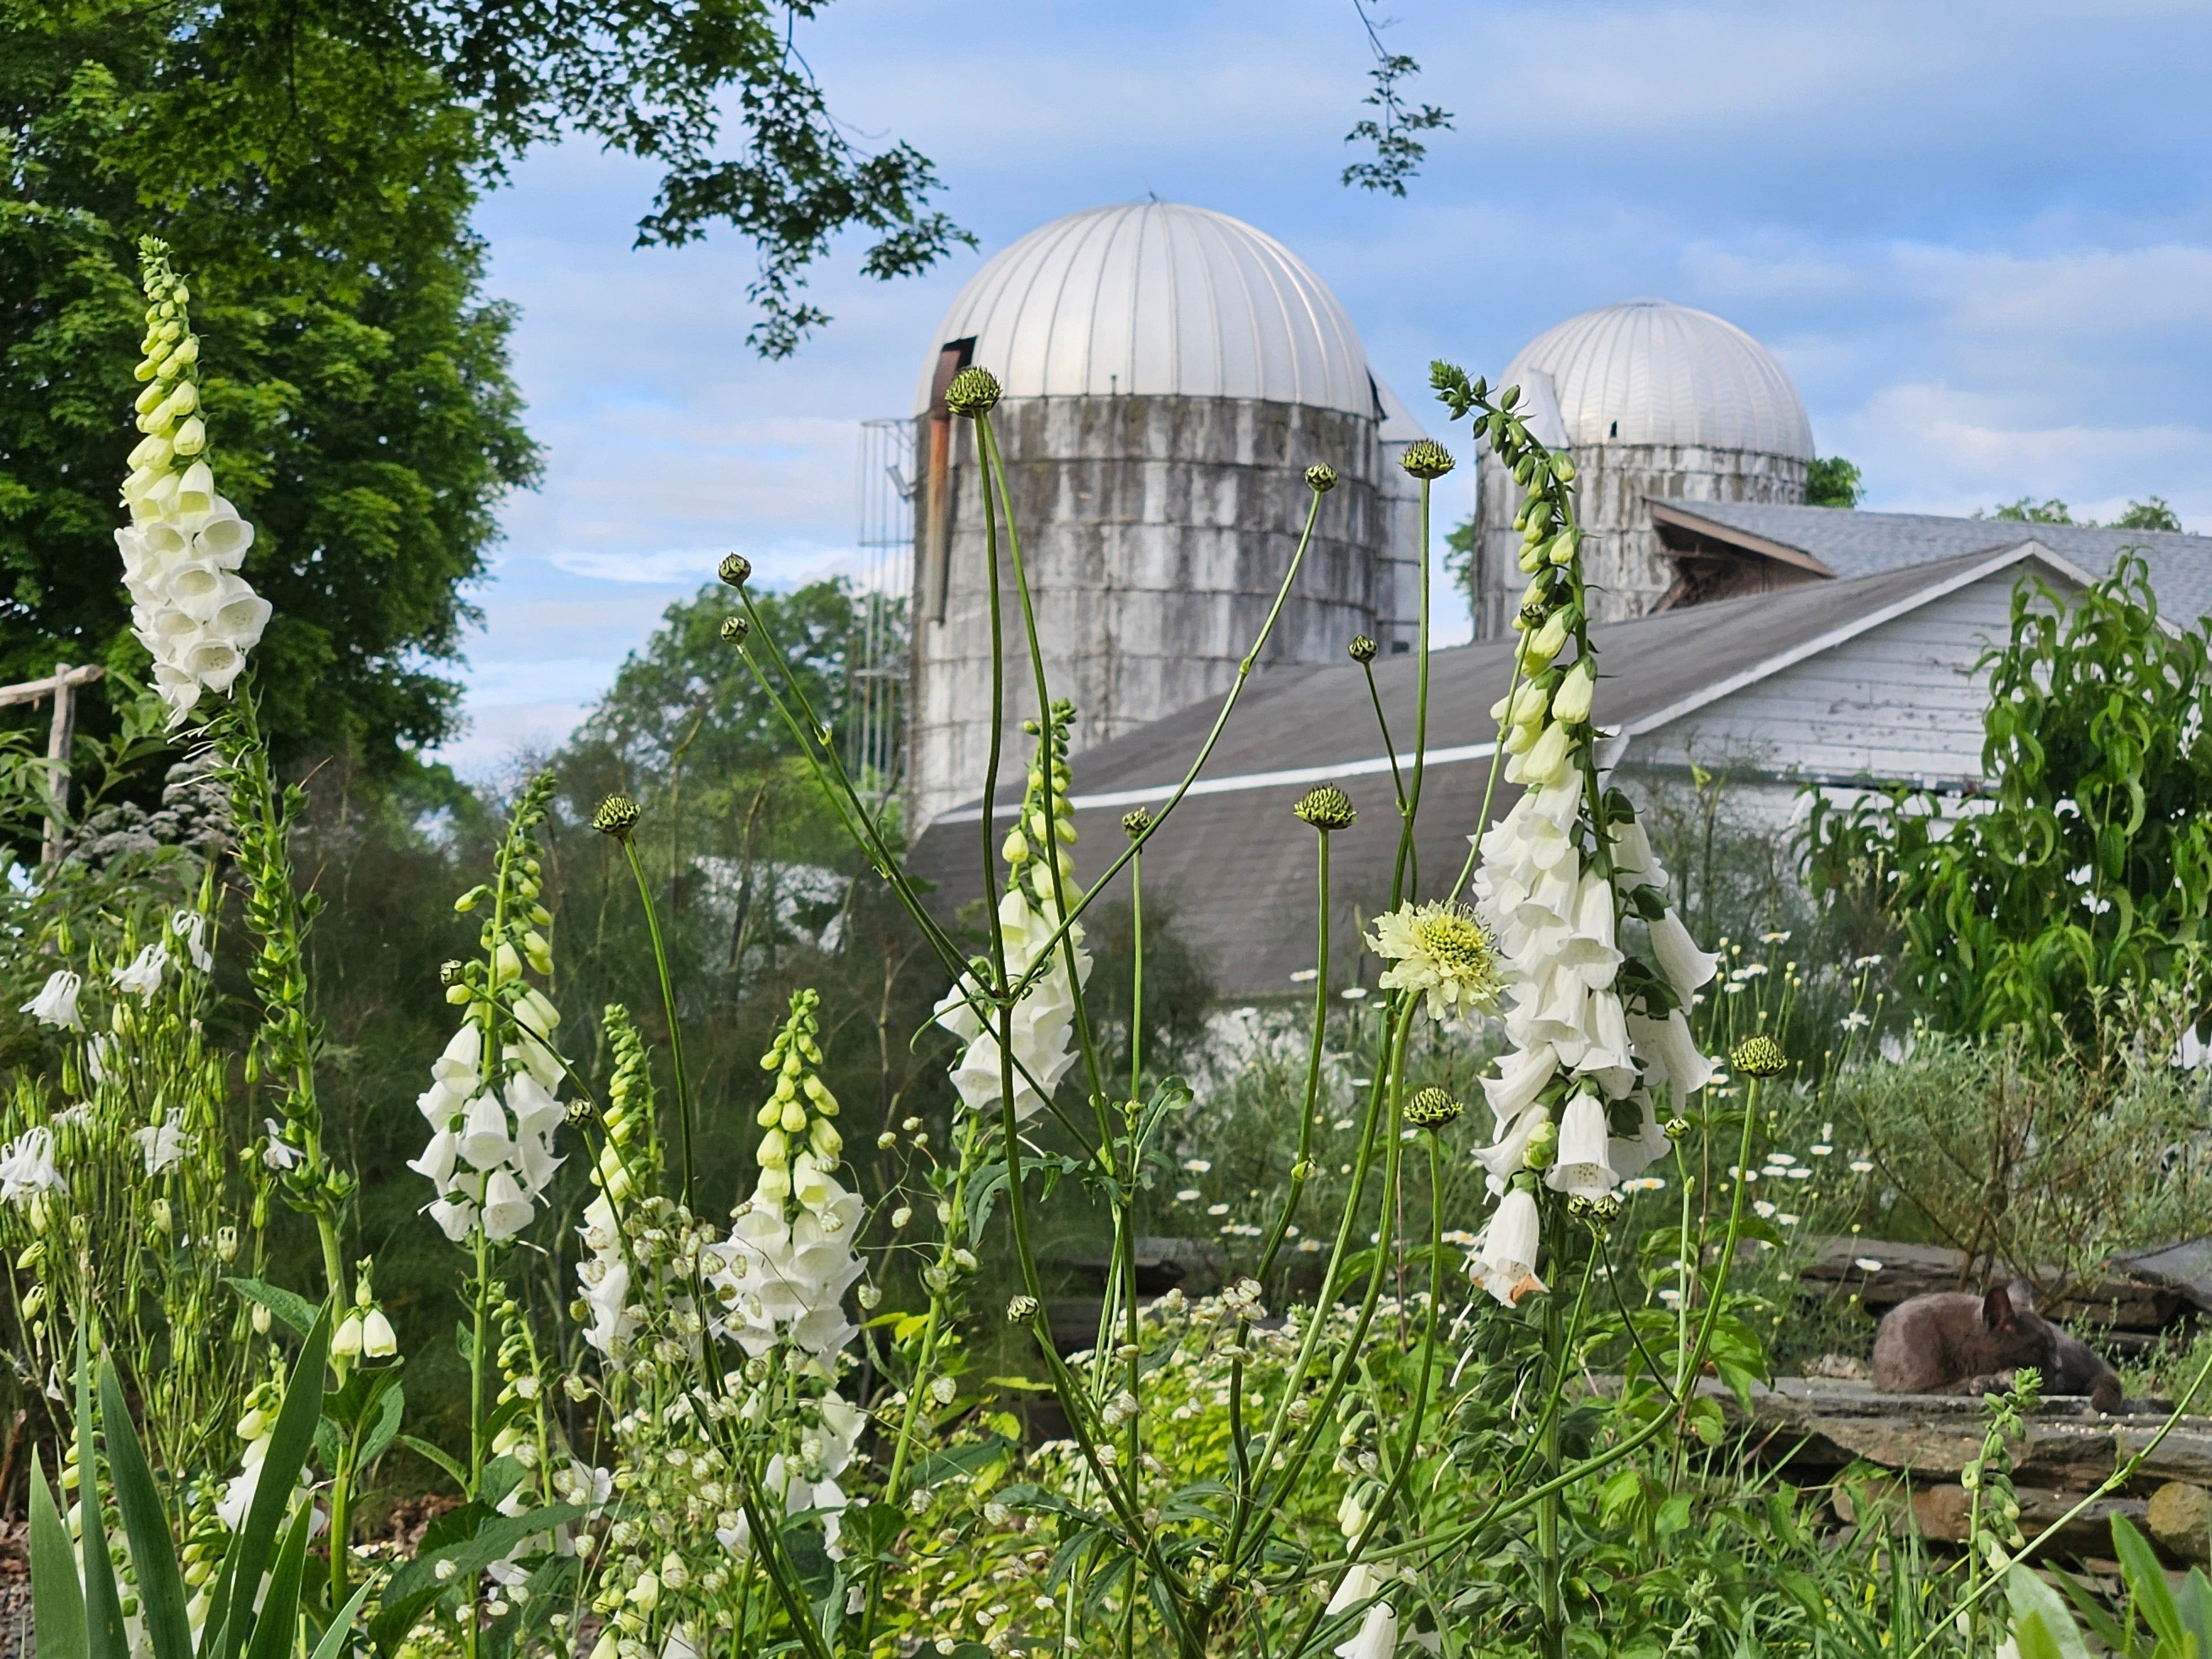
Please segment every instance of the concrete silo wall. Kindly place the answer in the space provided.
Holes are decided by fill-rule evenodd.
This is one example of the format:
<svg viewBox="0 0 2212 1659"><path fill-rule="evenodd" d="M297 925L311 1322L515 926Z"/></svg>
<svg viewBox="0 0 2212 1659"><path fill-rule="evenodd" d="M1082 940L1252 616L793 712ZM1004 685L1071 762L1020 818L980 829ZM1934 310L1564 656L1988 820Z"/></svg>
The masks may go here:
<svg viewBox="0 0 2212 1659"><path fill-rule="evenodd" d="M1584 552L1594 621L1621 621L1651 612L1673 582L1674 573L1644 501L1648 496L1699 501L1803 503L1808 467L1802 459L1778 454L1693 446L1597 444L1576 448L1577 515L1585 534ZM1487 451L1480 463L1479 568L1474 621L1476 638L1498 637L1505 630L1528 580L1516 564L1522 538L1511 524L1524 494Z"/></svg>
<svg viewBox="0 0 2212 1659"><path fill-rule="evenodd" d="M1372 419L1300 405L1249 400L1127 396L1006 399L994 414L1052 696L1076 703L1078 750L1229 688L1291 562L1308 507L1305 467L1324 460L1340 474L1261 665L1332 661L1394 606L1378 546L1377 441ZM973 425L951 422L935 526L926 486L918 515L908 811L917 826L981 793L989 741L991 639L988 560ZM1035 713L1034 678L1002 539L1001 597L1007 677L1006 777L1016 776L1032 742L1018 727ZM925 486L933 434L927 416L916 422Z"/></svg>

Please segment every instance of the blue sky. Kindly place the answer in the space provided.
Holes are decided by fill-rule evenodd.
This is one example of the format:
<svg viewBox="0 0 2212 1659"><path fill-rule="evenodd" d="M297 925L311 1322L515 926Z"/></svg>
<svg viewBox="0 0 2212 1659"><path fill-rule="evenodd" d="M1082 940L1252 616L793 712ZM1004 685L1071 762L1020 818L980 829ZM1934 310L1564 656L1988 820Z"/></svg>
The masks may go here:
<svg viewBox="0 0 2212 1659"><path fill-rule="evenodd" d="M1050 217L1149 191L1240 216L1286 242L1334 288L1382 375L1425 410L1426 363L1438 355L1492 374L1528 337L1589 306L1651 295L1718 312L1771 346L1805 396L1820 447L1864 467L1873 507L1958 513L2032 492L2107 517L2134 495L2165 494L2191 528L2212 529L2212 126L2203 118L2212 3L1628 3L1397 0L1387 40L1423 62L1417 94L1456 112L1405 201L1338 185L1370 59L1350 0L836 1L800 45L861 142L906 138L939 164L946 209L982 240L930 277L884 286L857 276L852 246L814 283L836 322L789 363L763 364L744 351L750 256L732 235L678 251L631 251L654 171L573 143L532 156L477 215L492 253L487 291L520 306L514 365L549 465L543 489L509 501L465 673L471 731L446 753L467 775L562 738L659 616L735 547L778 586L854 567L858 422L905 412L939 315L985 256Z"/></svg>

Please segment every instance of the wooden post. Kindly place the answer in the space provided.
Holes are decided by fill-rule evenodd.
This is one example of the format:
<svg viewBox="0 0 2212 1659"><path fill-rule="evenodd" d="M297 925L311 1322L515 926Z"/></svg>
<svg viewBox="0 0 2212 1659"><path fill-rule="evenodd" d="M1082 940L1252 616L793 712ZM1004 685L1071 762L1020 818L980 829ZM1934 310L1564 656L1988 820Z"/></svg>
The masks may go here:
<svg viewBox="0 0 2212 1659"><path fill-rule="evenodd" d="M38 702L51 696L55 698L47 750L52 809L49 815L42 849L42 863L51 863L58 858L66 814L70 781L70 755L74 735L76 689L104 677L105 669L98 665L72 666L59 662L49 678L0 687L0 707Z"/></svg>

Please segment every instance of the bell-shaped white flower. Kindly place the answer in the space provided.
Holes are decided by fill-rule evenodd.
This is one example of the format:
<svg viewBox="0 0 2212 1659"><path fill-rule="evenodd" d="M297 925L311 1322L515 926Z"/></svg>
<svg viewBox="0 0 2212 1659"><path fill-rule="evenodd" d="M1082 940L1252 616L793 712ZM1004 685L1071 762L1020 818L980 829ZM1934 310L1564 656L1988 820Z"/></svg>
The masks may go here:
<svg viewBox="0 0 2212 1659"><path fill-rule="evenodd" d="M363 1315L362 1353L366 1358L379 1359L392 1358L398 1352L396 1334L387 1318L380 1308L372 1307Z"/></svg>
<svg viewBox="0 0 2212 1659"><path fill-rule="evenodd" d="M1032 904L1018 886L1002 896L998 909L1008 973L1016 981L1025 976L1050 947L1052 963L1017 1004L1010 1021L1014 1057L1014 1103L1017 1119L1024 1121L1035 1114L1076 1059L1071 1041L1076 999L1060 948L1050 944L1058 926L1050 903ZM995 1112L1002 1093L1003 1078L1000 1019L985 1000L980 982L970 974L936 1004L937 1022L965 1044L951 1075L964 1105L977 1112ZM1074 946L1079 984L1087 981L1091 958L1080 949L1084 934L1079 925L1069 931Z"/></svg>
<svg viewBox="0 0 2212 1659"><path fill-rule="evenodd" d="M78 1005L82 983L81 975L65 969L52 972L38 994L19 1011L33 1014L39 1023L78 1031L83 1029Z"/></svg>
<svg viewBox="0 0 2212 1659"><path fill-rule="evenodd" d="M486 1237L498 1241L515 1236L529 1224L535 1213L534 1205L520 1187L514 1176L503 1167L491 1172L486 1184L483 1210L483 1224Z"/></svg>
<svg viewBox="0 0 2212 1659"><path fill-rule="evenodd" d="M45 1191L63 1189L66 1184L55 1163L53 1133L50 1127L39 1124L25 1130L0 1153L0 1202L21 1206Z"/></svg>
<svg viewBox="0 0 2212 1659"><path fill-rule="evenodd" d="M1540 1218L1533 1194L1517 1184L1508 1190L1493 1214L1474 1258L1474 1271L1482 1288L1504 1305L1513 1306L1529 1294L1542 1292L1547 1288L1535 1273L1540 1243Z"/></svg>
<svg viewBox="0 0 2212 1659"><path fill-rule="evenodd" d="M1496 1145L1477 1151L1474 1159L1488 1171L1487 1184L1493 1196L1504 1194L1512 1176L1523 1167L1531 1141L1552 1121L1548 1109L1540 1105L1528 1109L1506 1127Z"/></svg>
<svg viewBox="0 0 2212 1659"><path fill-rule="evenodd" d="M1718 957L1698 949L1673 908L1668 906L1658 921L1650 924L1651 943L1661 969L1679 1000L1686 1005L1694 992L1712 979L1717 967Z"/></svg>
<svg viewBox="0 0 2212 1659"><path fill-rule="evenodd" d="M184 944L188 956L196 969L202 973L212 972L215 959L205 944L207 918L198 911L189 908L179 908L172 915L169 925L171 934Z"/></svg>
<svg viewBox="0 0 2212 1659"><path fill-rule="evenodd" d="M476 1096L465 1109L459 1144L459 1155L477 1170L487 1172L507 1164L514 1157L515 1150L506 1113L495 1093L488 1089Z"/></svg>
<svg viewBox="0 0 2212 1659"><path fill-rule="evenodd" d="M1636 1179L1653 1163L1670 1151L1672 1145L1657 1119L1649 1096L1639 1093L1635 1098L1640 1115L1639 1132L1633 1137L1614 1137L1608 1144L1607 1161L1618 1182Z"/></svg>
<svg viewBox="0 0 2212 1659"><path fill-rule="evenodd" d="M468 1238L476 1223L477 1210L475 1202L466 1200L441 1199L429 1205L427 1212L451 1242L460 1243Z"/></svg>
<svg viewBox="0 0 2212 1659"><path fill-rule="evenodd" d="M1568 1100L1560 1122L1557 1160L1545 1178L1548 1187L1571 1195L1595 1199L1612 1189L1617 1179L1609 1162L1609 1135L1606 1109L1598 1097L1587 1089L1578 1089Z"/></svg>
<svg viewBox="0 0 2212 1659"><path fill-rule="evenodd" d="M1645 1060L1645 1079L1651 1086L1671 1088L1674 1104L1679 1111L1686 1095L1705 1088L1717 1072L1713 1060L1698 1048L1684 1013L1677 1008L1658 1021L1639 1014L1628 1017L1629 1032L1638 1054Z"/></svg>
<svg viewBox="0 0 2212 1659"><path fill-rule="evenodd" d="M113 969L111 975L112 981L119 991L135 994L143 998L150 997L159 993L168 959L162 945L155 943L143 947L129 964Z"/></svg>
<svg viewBox="0 0 2212 1659"><path fill-rule="evenodd" d="M134 1131L132 1138L140 1148L146 1174L149 1178L161 1174L181 1160L191 1139L176 1120L167 1120L158 1125L148 1126Z"/></svg>
<svg viewBox="0 0 2212 1659"><path fill-rule="evenodd" d="M1494 1115L1498 1130L1501 1133L1532 1104L1558 1071L1558 1054L1551 1044L1547 1042L1512 1052L1500 1062L1500 1077L1480 1079Z"/></svg>
<svg viewBox="0 0 2212 1659"><path fill-rule="evenodd" d="M1398 1645L1399 1620L1394 1609L1389 1602L1378 1601L1370 1607L1358 1632L1349 1639L1333 1649L1340 1659L1394 1659Z"/></svg>
<svg viewBox="0 0 2212 1659"><path fill-rule="evenodd" d="M435 1133L422 1154L407 1166L430 1181L441 1192L452 1178L459 1152L459 1138L451 1128L442 1128Z"/></svg>

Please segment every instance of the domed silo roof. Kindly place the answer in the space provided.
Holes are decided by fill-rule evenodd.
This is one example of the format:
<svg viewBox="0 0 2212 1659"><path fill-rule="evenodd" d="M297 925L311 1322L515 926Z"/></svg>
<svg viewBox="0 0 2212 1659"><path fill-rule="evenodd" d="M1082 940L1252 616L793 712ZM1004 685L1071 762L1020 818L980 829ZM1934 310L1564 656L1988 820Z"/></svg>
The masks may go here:
<svg viewBox="0 0 2212 1659"><path fill-rule="evenodd" d="M1535 338L1514 358L1499 381L1510 386L1535 370L1549 373L1570 440L1576 447L1601 444L1686 446L1762 453L1810 461L1814 453L1809 420L1796 388L1777 360L1748 333L1708 313L1658 300L1641 299L1595 308L1565 320Z"/></svg>
<svg viewBox="0 0 2212 1659"><path fill-rule="evenodd" d="M1364 351L1350 320L1322 279L1279 243L1237 218L1185 204L1146 201L1102 207L1065 216L1029 233L993 257L967 283L939 325L917 389L916 413L928 410L939 343L974 337L973 361L994 371L1009 398L1133 395L1249 399L1297 404L1371 416L1376 406Z"/></svg>

